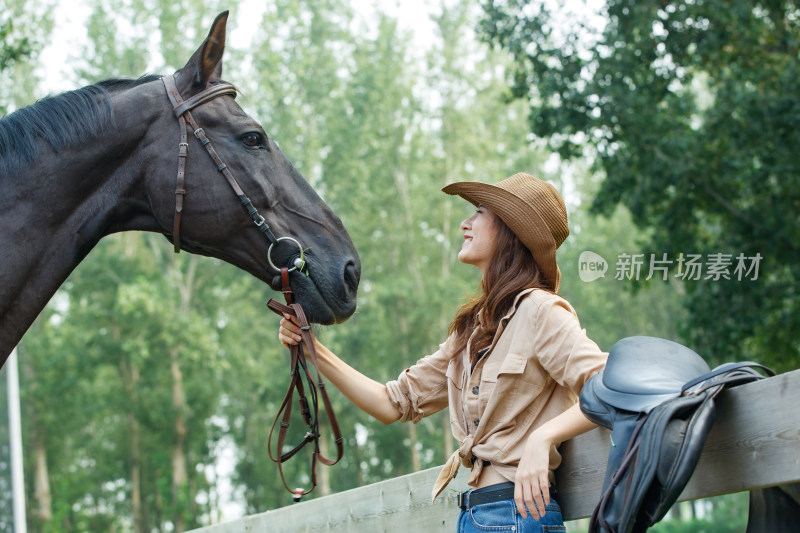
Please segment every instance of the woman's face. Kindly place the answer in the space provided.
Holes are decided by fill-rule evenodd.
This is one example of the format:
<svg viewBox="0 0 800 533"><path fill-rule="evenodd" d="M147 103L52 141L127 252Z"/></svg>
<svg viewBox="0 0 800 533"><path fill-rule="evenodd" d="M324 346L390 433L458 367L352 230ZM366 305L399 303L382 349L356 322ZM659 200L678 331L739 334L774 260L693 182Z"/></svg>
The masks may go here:
<svg viewBox="0 0 800 533"><path fill-rule="evenodd" d="M485 206L479 205L474 214L461 223L464 239L461 249L457 255L460 262L476 266L485 274L495 252L495 245L499 218Z"/></svg>

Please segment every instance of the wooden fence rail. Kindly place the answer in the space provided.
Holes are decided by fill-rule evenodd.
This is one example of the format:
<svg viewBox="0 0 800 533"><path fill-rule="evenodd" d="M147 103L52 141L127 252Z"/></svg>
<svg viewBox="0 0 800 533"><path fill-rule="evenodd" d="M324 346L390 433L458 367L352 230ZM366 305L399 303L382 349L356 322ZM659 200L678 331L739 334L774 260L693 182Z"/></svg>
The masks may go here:
<svg viewBox="0 0 800 533"><path fill-rule="evenodd" d="M792 372L723 391L717 399L717 416L696 469L678 501L695 499L791 483L800 482L800 369ZM466 470L462 471L433 505L429 495L440 468L427 470L232 521L197 529L194 533L289 533L330 531L353 533L364 531L409 533L455 531L458 512L455 494L466 489ZM557 473L558 498L566 521L590 516L600 496L610 442L608 430L596 429L562 445L564 460Z"/></svg>

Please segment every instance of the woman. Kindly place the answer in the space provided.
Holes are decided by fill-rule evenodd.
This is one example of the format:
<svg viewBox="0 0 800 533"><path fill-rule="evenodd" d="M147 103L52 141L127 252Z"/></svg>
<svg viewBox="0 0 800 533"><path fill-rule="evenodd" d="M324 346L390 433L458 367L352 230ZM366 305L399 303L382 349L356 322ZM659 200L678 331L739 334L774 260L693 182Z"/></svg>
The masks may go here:
<svg viewBox="0 0 800 533"><path fill-rule="evenodd" d="M561 276L556 260L556 250L569 234L565 204L553 185L521 172L494 185L471 182L454 183L442 189L445 193L459 195L477 207L474 214L460 224L465 239L457 259L482 270L481 295L460 308L450 327L449 336L437 352L426 357L401 373L398 379L382 385L353 369L315 339L320 371L355 405L385 424L419 420L449 406L452 431L461 446L446 463L433 489L434 499L454 477L460 464L472 470L467 483L474 488L459 497L462 510L458 523L459 532L486 530L543 531L564 531L560 508L550 493L554 470L561 463L557 445L594 427L583 415L576 400L584 383L605 365L607 354L586 336L570 303L557 295ZM279 337L284 346L300 341L299 328L286 316L281 322Z"/></svg>

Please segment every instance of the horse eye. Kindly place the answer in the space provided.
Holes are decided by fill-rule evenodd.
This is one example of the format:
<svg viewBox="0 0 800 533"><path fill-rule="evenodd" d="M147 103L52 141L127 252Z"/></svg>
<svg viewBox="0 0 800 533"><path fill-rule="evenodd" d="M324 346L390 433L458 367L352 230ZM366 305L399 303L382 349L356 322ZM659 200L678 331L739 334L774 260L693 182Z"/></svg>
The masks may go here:
<svg viewBox="0 0 800 533"><path fill-rule="evenodd" d="M242 143L249 147L257 147L263 145L263 141L261 135L257 133L247 133L241 137Z"/></svg>

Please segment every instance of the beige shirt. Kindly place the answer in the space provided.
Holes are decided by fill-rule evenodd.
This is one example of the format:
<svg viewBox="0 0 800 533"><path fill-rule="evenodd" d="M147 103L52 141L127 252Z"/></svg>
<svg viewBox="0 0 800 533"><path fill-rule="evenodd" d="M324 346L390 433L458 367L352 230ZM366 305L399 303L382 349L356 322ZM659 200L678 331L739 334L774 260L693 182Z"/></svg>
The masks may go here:
<svg viewBox="0 0 800 533"><path fill-rule="evenodd" d="M529 434L538 427L563 412L577 402L579 393L585 382L605 365L607 356L585 333L572 306L562 297L543 290L529 289L518 294L512 308L502 320L488 352L470 372L469 346L461 353L451 358L451 338L446 339L437 352L420 360L386 385L389 396L402 414L401 421L418 421L449 406L452 432L461 446L447 462L434 487L433 497L439 494L455 475L460 464L472 469L468 484L475 486L485 461L489 461L497 472L512 482ZM561 463L561 457L554 445L550 455L550 475Z"/></svg>

